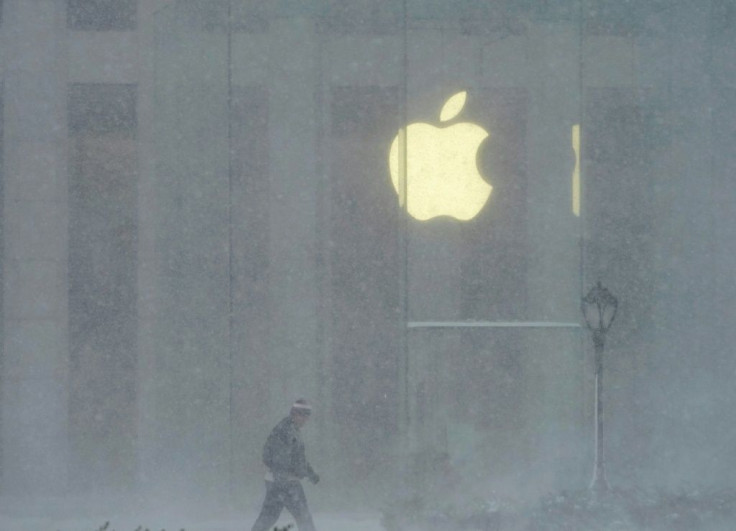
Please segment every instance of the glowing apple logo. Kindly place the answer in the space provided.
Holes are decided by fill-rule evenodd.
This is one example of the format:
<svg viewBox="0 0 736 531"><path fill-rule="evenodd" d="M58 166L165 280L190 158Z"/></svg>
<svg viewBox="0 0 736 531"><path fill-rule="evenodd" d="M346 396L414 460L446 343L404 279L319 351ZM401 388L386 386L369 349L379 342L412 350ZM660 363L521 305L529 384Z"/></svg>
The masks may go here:
<svg viewBox="0 0 736 531"><path fill-rule="evenodd" d="M438 216L450 216L460 220L469 220L477 215L490 197L492 186L485 181L477 169L476 159L480 144L488 136L488 132L479 126L468 122L461 122L445 127L438 127L418 121L399 131L390 148L389 165L392 183L399 197L400 205L404 205L404 194L408 195L407 210L410 215L419 220L426 220ZM450 97L441 110L440 121L446 122L456 117L465 105L467 93L463 91Z"/></svg>

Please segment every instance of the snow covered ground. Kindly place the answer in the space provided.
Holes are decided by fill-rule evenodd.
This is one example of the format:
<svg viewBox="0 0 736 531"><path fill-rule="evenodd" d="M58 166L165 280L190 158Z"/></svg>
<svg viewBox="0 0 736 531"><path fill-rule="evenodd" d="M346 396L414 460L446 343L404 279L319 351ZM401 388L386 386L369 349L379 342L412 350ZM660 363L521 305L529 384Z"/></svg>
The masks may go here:
<svg viewBox="0 0 736 531"><path fill-rule="evenodd" d="M107 531L134 531L140 527L153 531L179 531L183 529L187 531L248 531L255 520L255 514L244 514L230 515L220 520L193 521L171 515L149 515L145 517L115 515L105 518L95 518L87 517L82 519L65 517L16 517L6 516L0 513L0 531L97 531L109 520ZM320 531L382 531L379 514L340 514L317 513L313 515L316 527ZM279 528L294 522L285 513L277 524ZM43 512L43 508L39 507L39 513Z"/></svg>

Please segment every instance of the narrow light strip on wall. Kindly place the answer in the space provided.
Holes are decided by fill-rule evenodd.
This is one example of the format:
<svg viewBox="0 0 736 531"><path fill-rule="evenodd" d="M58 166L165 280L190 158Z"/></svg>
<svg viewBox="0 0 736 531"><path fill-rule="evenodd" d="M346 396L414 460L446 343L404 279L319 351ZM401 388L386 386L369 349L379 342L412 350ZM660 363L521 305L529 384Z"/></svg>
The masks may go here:
<svg viewBox="0 0 736 531"><path fill-rule="evenodd" d="M572 126L572 146L575 156L575 162L572 174L572 211L575 216L580 216L580 124L576 124Z"/></svg>

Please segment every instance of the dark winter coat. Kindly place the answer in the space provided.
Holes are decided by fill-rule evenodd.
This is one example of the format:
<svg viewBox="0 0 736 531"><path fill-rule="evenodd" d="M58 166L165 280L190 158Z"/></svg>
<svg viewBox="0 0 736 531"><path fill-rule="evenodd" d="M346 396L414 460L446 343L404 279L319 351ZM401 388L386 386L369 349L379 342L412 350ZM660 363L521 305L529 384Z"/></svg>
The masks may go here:
<svg viewBox="0 0 736 531"><path fill-rule="evenodd" d="M301 479L307 477L311 479L317 477L306 458L305 447L298 428L289 415L276 425L270 434L263 449L263 461L273 475L276 482L290 479Z"/></svg>

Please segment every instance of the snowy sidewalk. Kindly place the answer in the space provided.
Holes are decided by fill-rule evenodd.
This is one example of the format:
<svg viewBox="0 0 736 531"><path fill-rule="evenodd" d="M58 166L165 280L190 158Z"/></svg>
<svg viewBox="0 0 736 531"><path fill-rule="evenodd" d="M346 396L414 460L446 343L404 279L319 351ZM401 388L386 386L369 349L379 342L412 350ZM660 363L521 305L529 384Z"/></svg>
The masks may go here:
<svg viewBox="0 0 736 531"><path fill-rule="evenodd" d="M97 531L109 520L107 531L136 531L141 525L143 530L147 528L151 531L179 531L183 529L187 531L249 531L257 515L236 515L220 520L198 521L185 521L172 515L153 515L142 518L119 516L100 519L86 518L82 519L36 518L13 518L0 514L0 531ZM314 513L313 517L318 531L382 531L379 514L346 514ZM277 524L279 528L294 522L284 514ZM43 508L39 506L39 513L43 513Z"/></svg>

